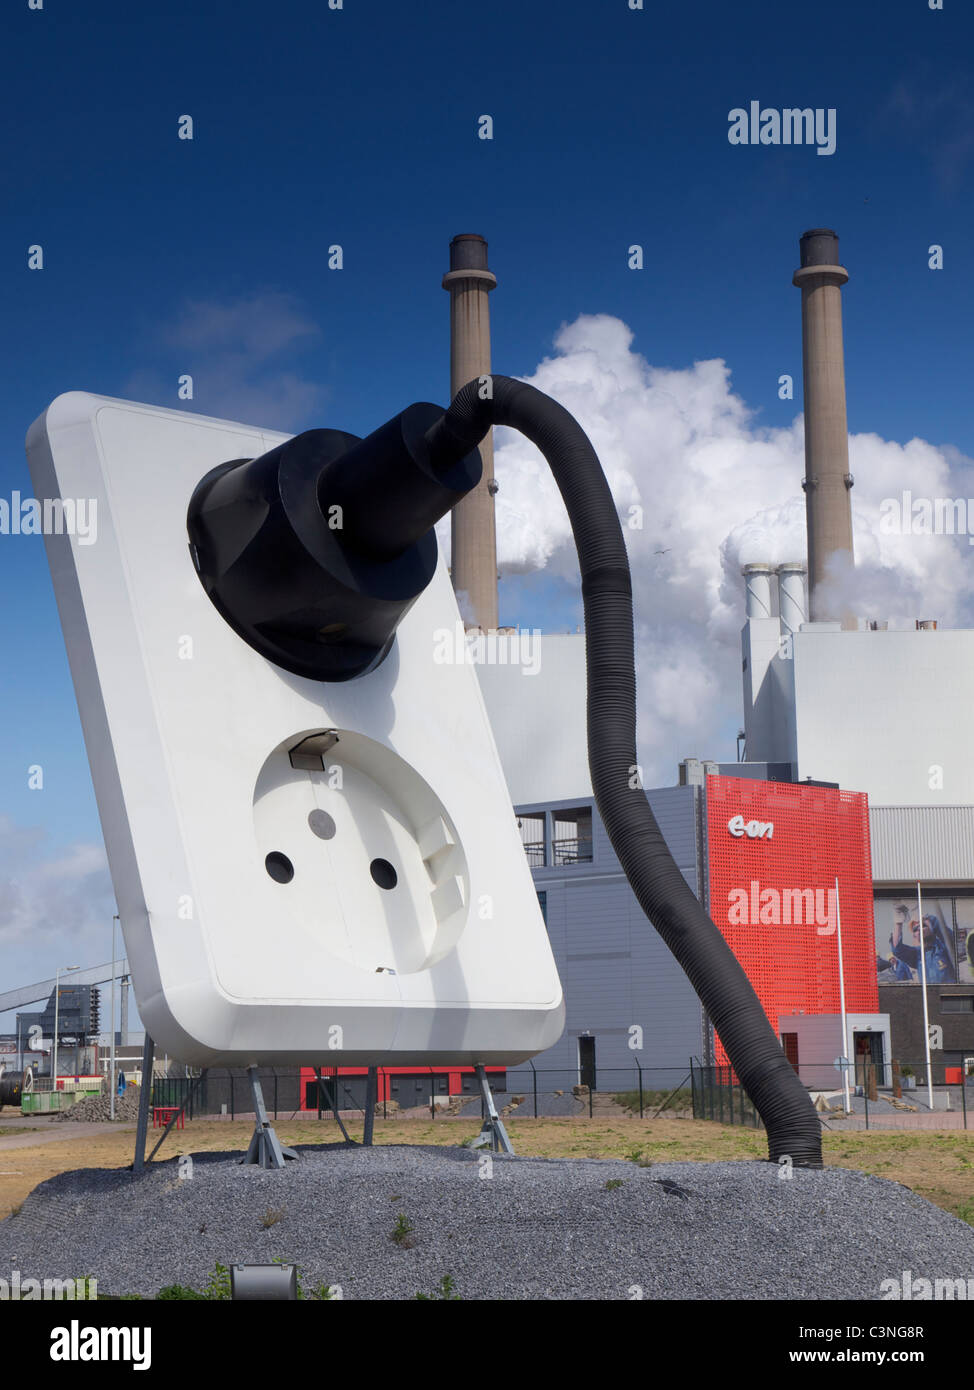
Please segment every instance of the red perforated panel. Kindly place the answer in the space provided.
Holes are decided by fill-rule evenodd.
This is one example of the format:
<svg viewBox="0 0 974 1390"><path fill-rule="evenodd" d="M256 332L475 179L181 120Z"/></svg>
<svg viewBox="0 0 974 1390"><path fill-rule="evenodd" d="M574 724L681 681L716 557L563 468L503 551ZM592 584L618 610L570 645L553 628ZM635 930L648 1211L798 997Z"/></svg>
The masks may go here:
<svg viewBox="0 0 974 1390"><path fill-rule="evenodd" d="M711 914L748 975L776 1032L779 1016L800 1012L812 1014L839 1013L840 1005L834 884L838 876L847 1012L878 1013L878 994L873 931L872 887L867 795L834 789L716 776L707 778L707 828ZM722 1065L729 1061L718 1040L716 1061Z"/></svg>

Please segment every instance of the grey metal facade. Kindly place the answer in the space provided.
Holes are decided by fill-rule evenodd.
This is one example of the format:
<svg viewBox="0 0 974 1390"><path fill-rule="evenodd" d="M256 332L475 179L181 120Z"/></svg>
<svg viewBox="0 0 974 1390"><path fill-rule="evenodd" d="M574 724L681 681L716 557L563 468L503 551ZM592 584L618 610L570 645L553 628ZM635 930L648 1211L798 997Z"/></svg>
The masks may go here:
<svg viewBox="0 0 974 1390"><path fill-rule="evenodd" d="M704 1046L702 1008L686 976L646 918L630 888L591 797L516 807L518 816L546 815L546 863L532 868L536 888L543 897L548 930L566 999L566 1029L558 1043L534 1059L539 1090L566 1089L580 1081L579 1037L593 1037L598 1091L633 1090L637 1085L637 1061L642 1068L644 1089L659 1090L678 1085L687 1074L689 1057L700 1057ZM648 799L674 857L694 892L699 895L704 877L698 828L698 787L680 786L649 791ZM591 816L591 858L560 864L552 851L553 829L561 812L589 807ZM642 1029L642 1048L630 1047L634 1027ZM510 1076L507 1089L519 1088Z"/></svg>
<svg viewBox="0 0 974 1390"><path fill-rule="evenodd" d="M970 883L974 878L974 805L931 806L902 805L898 806L871 806L869 811L873 883L947 882Z"/></svg>

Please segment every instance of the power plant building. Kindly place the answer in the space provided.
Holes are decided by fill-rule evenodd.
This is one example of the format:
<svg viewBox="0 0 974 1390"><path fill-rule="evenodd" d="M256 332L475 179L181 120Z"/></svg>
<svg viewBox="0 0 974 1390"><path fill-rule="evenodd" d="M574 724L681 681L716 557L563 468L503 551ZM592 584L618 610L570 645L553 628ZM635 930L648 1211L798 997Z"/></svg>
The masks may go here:
<svg viewBox="0 0 974 1390"><path fill-rule="evenodd" d="M974 751L966 695L974 679L974 631L945 631L924 616L908 631L853 613L843 582L854 566L840 295L849 273L839 264L836 233L818 228L802 236L794 284L801 289L806 441L805 490L809 561L745 566L746 615L742 635L744 754L740 763L685 760L679 785L646 793L676 861L745 966L787 1053L809 1085L837 1090L842 1080L828 1060L846 1054L858 1070L868 1057L888 1083L891 1060L922 1064L925 1047L921 976L926 967L933 1080L956 1080L974 1057ZM625 1090L638 1063L663 1086L680 1082L691 1056L721 1062L723 1055L691 986L637 905L593 804L586 754L583 638L545 635L537 639L538 670L526 677L513 665L478 665L478 674L562 978L568 1011L565 1035L534 1063L560 1080ZM828 915L838 876L848 1031L839 1027L837 937ZM774 922L774 905L808 892L825 922ZM736 817L774 831L752 837L727 830ZM732 895L748 921L729 922ZM735 796L743 809L726 816Z"/></svg>
<svg viewBox="0 0 974 1390"><path fill-rule="evenodd" d="M740 959L790 1060L810 1088L839 1090L834 1058L849 1057L858 1081L868 1060L888 1085L893 1060L922 1065L926 1041L921 978L926 974L934 1082L956 1081L974 1058L974 754L967 695L974 684L974 631L945 631L925 613L909 631L854 613L846 581L854 565L840 295L847 280L834 231L817 229L802 236L794 284L801 289L808 559L747 564L743 573L745 616L741 637L744 748L737 762L686 757L675 784L645 793L680 871ZM598 814L588 767L584 636L516 630L499 626L492 447L487 437L482 483L453 510L451 570L462 616L456 646L473 660L565 995L567 1028L557 1043L534 1060L542 1089L630 1090L640 1072L646 1090L661 1091L682 1084L691 1058L722 1066L727 1059L692 985L639 907ZM496 284L482 236L455 236L443 285L450 292L451 390L491 371L488 296ZM470 1089L463 1068L386 1075L387 1096L407 1104L433 1093ZM305 1075L299 1104L320 1104L317 1079ZM840 929L844 959L840 992L838 950ZM843 991L847 1017L843 1035L839 999Z"/></svg>

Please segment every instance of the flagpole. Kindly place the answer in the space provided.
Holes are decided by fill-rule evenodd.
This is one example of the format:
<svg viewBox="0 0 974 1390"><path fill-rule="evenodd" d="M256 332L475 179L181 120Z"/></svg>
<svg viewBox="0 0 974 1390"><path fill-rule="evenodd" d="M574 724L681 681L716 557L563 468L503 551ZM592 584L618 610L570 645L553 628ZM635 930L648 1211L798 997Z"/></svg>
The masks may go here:
<svg viewBox="0 0 974 1390"><path fill-rule="evenodd" d="M840 1005L842 1040L840 1056L846 1064L843 1068L845 1114L851 1113L850 1089L849 1084L850 1059L847 1055L848 1048L847 1021L845 998L842 943L841 916L839 898L839 879L835 877L835 896L840 996Z"/></svg>
<svg viewBox="0 0 974 1390"><path fill-rule="evenodd" d="M918 880L917 885L917 893L920 939L919 949L921 972L926 1065L928 1084L928 1101L929 1109L933 1111L932 1073L927 988L927 978L925 964L924 925L922 907L921 886Z"/></svg>
<svg viewBox="0 0 974 1390"><path fill-rule="evenodd" d="M115 1096L116 1045L115 1022L116 959L116 923L119 919L118 914L114 914L112 922L112 933L113 937L112 948L111 1010L110 1057L110 1119L114 1121L116 1105Z"/></svg>

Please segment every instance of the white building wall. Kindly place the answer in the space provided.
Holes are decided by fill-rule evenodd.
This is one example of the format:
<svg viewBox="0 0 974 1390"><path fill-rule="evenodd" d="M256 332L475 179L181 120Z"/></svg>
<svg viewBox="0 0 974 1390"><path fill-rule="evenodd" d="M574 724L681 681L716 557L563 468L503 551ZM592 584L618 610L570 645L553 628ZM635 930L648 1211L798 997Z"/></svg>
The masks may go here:
<svg viewBox="0 0 974 1390"><path fill-rule="evenodd" d="M742 655L746 756L748 761L794 762L796 756L792 646L790 636L783 634L778 617L747 620L742 631Z"/></svg>
<svg viewBox="0 0 974 1390"><path fill-rule="evenodd" d="M974 630L844 631L834 623L805 624L791 639L780 635L777 619L748 619L742 633L744 711L748 760L796 763L798 778L837 782L846 789L866 792L872 805L941 807L974 804L974 739L971 735L970 691L974 686Z"/></svg>
<svg viewBox="0 0 974 1390"><path fill-rule="evenodd" d="M519 659L515 664L491 662L491 648L487 643L475 667L512 801L516 805L592 797L587 747L585 638L580 634L520 634ZM504 649L499 645L494 658Z"/></svg>
<svg viewBox="0 0 974 1390"><path fill-rule="evenodd" d="M866 792L873 804L925 806L974 803L974 753L970 693L974 685L974 631L836 631L808 624L793 638L798 778L836 781L845 788Z"/></svg>

